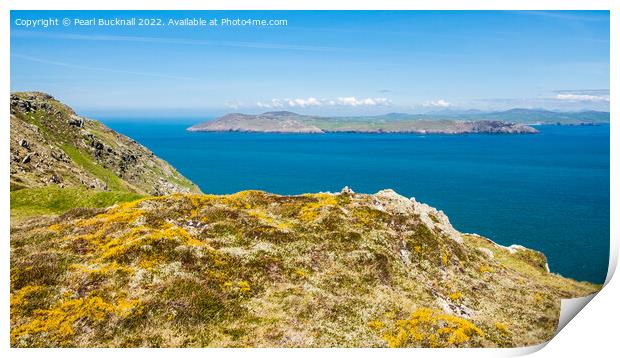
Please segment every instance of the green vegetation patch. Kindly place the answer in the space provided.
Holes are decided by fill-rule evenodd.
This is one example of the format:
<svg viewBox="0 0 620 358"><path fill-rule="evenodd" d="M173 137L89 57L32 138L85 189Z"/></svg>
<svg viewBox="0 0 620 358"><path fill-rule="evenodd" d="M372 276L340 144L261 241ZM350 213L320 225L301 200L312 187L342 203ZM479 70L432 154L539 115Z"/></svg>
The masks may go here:
<svg viewBox="0 0 620 358"><path fill-rule="evenodd" d="M71 145L65 145L61 147L70 157L77 164L107 184L109 189L113 191L128 191L129 189L125 183L115 174L109 170L94 162L90 157Z"/></svg>
<svg viewBox="0 0 620 358"><path fill-rule="evenodd" d="M134 193L120 191L100 192L77 188L61 188L57 186L49 186L45 187L17 190L10 193L11 218L22 218L36 215L59 214L73 208L98 208L111 206L117 203L132 201L143 197L142 195Z"/></svg>

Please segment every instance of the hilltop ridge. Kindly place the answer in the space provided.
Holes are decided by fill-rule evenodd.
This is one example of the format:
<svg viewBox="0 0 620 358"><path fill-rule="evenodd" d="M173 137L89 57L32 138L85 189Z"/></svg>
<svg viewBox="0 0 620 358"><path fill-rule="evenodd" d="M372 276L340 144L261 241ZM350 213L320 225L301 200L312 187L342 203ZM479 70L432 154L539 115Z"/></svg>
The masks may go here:
<svg viewBox="0 0 620 358"><path fill-rule="evenodd" d="M324 133L322 129L314 125L304 123L302 116L292 112L280 111L282 112L268 112L258 115L251 115L240 113L231 113L218 118L215 120L198 124L188 128L188 131L194 132L207 131L228 131L251 132L291 133Z"/></svg>
<svg viewBox="0 0 620 358"><path fill-rule="evenodd" d="M51 184L61 187L103 191L121 191L152 195L161 195L179 192L200 192L197 186L181 175L170 165L156 156L149 150L135 141L108 128L100 122L79 116L69 107L61 103L48 94L37 92L20 92L10 94L10 113L11 190L45 187Z"/></svg>

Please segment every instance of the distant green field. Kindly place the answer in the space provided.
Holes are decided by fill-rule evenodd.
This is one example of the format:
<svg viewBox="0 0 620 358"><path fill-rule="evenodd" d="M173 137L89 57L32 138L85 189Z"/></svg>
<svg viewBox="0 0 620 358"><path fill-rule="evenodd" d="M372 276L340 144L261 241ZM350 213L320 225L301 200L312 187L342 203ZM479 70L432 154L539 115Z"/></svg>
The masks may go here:
<svg viewBox="0 0 620 358"><path fill-rule="evenodd" d="M136 200L143 197L139 194L119 191L101 192L75 188L61 188L57 186L48 186L46 187L19 190L10 192L10 206L12 219L19 219L37 215L59 214L73 208L92 208L107 207L122 202L126 202Z"/></svg>

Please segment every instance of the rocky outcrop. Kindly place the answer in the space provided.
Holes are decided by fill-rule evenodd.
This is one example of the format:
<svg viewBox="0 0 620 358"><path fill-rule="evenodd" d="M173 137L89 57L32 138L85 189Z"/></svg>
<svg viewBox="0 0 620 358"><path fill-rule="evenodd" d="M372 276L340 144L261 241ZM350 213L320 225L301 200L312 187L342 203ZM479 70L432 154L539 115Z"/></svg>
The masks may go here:
<svg viewBox="0 0 620 358"><path fill-rule="evenodd" d="M454 133L478 133L501 134L533 134L538 133L538 130L530 126L524 124L499 121L483 120L479 120L477 121L468 121L456 122L456 129L454 129Z"/></svg>
<svg viewBox="0 0 620 358"><path fill-rule="evenodd" d="M151 151L132 140L108 128L100 122L83 118L48 94L36 92L11 93L10 138L11 164L11 189L17 189L46 186L52 184L64 187L80 187L97 190L112 190L136 192L141 194L160 195L182 192L199 192L198 188L167 163L154 155Z"/></svg>

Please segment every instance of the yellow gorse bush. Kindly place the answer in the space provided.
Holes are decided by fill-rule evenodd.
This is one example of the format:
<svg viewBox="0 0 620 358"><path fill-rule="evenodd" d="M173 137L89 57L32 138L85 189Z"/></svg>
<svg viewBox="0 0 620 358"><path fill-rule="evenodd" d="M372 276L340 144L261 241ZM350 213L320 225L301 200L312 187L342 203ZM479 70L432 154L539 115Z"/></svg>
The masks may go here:
<svg viewBox="0 0 620 358"><path fill-rule="evenodd" d="M15 327L11 331L11 340L13 344L21 339L27 339L29 336L43 334L47 336L50 341L58 342L60 346L68 346L72 345L72 341L79 323L87 323L90 325L94 325L103 321L110 315L116 315L120 317L124 317L139 307L139 300L128 300L120 299L114 305L104 301L101 297L95 296L85 298L67 299L61 303L49 309L38 309L33 312L33 319L26 323ZM12 301L12 305L20 305L19 297L14 297Z"/></svg>
<svg viewBox="0 0 620 358"><path fill-rule="evenodd" d="M443 313L443 312L427 308L419 308L411 314L410 318L396 321L386 325L379 321L370 321L369 326L376 330L383 330L383 337L389 347L455 347L466 346L475 339L484 337L482 330L469 321L463 318Z"/></svg>
<svg viewBox="0 0 620 358"><path fill-rule="evenodd" d="M306 222L310 222L315 220L320 214L322 208L330 206L334 206L338 204L338 202L335 195L331 194L326 194L322 193L312 195L312 199L313 198L317 199L317 201L305 205L301 210L299 217L302 221Z"/></svg>

